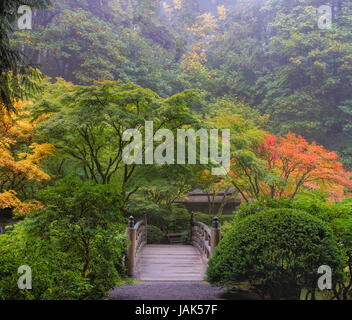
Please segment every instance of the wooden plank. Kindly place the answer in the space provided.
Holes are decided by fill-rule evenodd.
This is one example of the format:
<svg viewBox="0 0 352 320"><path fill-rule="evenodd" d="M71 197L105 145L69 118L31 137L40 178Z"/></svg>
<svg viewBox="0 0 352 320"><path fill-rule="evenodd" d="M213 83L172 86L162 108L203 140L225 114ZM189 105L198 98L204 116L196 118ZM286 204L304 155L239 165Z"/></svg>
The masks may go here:
<svg viewBox="0 0 352 320"><path fill-rule="evenodd" d="M194 247L189 245L146 245L141 252L137 268L137 273L136 278L140 280L151 281L199 281L204 280L206 266L205 265L198 250Z"/></svg>

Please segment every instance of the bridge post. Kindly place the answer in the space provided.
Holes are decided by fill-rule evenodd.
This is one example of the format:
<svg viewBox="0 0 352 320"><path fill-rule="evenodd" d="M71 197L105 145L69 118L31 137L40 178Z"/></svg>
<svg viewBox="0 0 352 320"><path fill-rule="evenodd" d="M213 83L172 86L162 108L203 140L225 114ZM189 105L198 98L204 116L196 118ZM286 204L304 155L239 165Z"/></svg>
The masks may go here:
<svg viewBox="0 0 352 320"><path fill-rule="evenodd" d="M210 256L213 256L214 251L216 246L217 246L220 241L221 234L220 232L219 221L218 217L214 217L213 220L211 234L211 251Z"/></svg>
<svg viewBox="0 0 352 320"><path fill-rule="evenodd" d="M135 273L135 262L136 242L136 229L133 227L135 226L134 221L134 217L130 216L126 235L129 241L127 245L127 254L126 258L127 274L132 277Z"/></svg>

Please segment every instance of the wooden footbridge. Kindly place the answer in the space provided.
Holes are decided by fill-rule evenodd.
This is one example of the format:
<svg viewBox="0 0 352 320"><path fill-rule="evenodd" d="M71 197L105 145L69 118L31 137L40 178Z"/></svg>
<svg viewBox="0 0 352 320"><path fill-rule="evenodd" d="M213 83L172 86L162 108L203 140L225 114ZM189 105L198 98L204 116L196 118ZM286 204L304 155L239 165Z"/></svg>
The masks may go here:
<svg viewBox="0 0 352 320"><path fill-rule="evenodd" d="M214 216L212 229L203 223L195 221L193 214L190 223L190 241L191 245L174 244L170 245L155 245L147 244L147 219L135 223L133 217L130 218L126 234L129 239L127 247L126 265L128 271L128 275L138 280L153 281L199 281L204 280L208 260L212 255L216 246L220 240L220 231L218 218Z"/></svg>

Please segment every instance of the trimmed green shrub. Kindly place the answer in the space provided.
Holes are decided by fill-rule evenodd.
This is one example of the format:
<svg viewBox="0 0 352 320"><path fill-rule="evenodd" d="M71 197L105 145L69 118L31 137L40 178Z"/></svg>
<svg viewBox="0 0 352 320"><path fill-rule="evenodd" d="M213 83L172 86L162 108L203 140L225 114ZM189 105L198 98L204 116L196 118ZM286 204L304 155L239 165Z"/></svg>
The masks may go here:
<svg viewBox="0 0 352 320"><path fill-rule="evenodd" d="M236 220L242 219L250 215L258 213L264 210L273 209L278 209L283 208L300 210L322 219L322 220L326 220L329 211L329 207L325 205L323 201L319 201L318 199L308 195L306 196L298 195L295 201L288 198L283 198L279 200L278 199L266 198L259 200L255 200L248 203L244 203L240 206L239 210L234 213Z"/></svg>
<svg viewBox="0 0 352 320"><path fill-rule="evenodd" d="M308 289L310 293L315 291L319 275L317 271L320 265L327 265L331 267L333 274L332 278L334 283L342 278L343 259L335 241L331 229L319 219L303 212L290 209L273 209L252 215L235 223L233 227L227 232L216 249L214 255L209 261L207 272L207 278L210 283L220 285L229 285L248 282L254 290L263 296L268 295L273 299L282 298L290 298L299 299L302 288Z"/></svg>
<svg viewBox="0 0 352 320"><path fill-rule="evenodd" d="M157 227L153 225L148 224L147 227L147 240L148 244L159 244L164 236L164 234L162 230L161 230Z"/></svg>
<svg viewBox="0 0 352 320"><path fill-rule="evenodd" d="M221 232L221 238L223 238L226 233L232 228L234 223L233 222L225 221L221 226L220 228Z"/></svg>
<svg viewBox="0 0 352 320"><path fill-rule="evenodd" d="M228 223L232 223L234 219L233 215L231 214L225 214L227 215L222 215L218 217L219 219L220 224L221 226Z"/></svg>
<svg viewBox="0 0 352 320"><path fill-rule="evenodd" d="M288 199L284 198L280 200L269 198L267 199L259 200L255 200L248 203L243 203L238 210L239 211L234 212L234 213L236 220L240 220L254 214L259 213L263 211L268 209L291 208L293 207L293 201Z"/></svg>

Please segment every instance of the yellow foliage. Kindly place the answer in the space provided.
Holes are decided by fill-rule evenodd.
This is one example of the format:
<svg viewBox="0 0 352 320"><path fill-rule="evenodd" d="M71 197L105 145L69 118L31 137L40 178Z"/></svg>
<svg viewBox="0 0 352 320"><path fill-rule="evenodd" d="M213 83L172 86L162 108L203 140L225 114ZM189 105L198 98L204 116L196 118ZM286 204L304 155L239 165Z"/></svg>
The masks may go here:
<svg viewBox="0 0 352 320"><path fill-rule="evenodd" d="M209 35L213 34L214 32L217 28L217 18L213 17L211 13L208 13L201 15L198 17L198 21L191 27L187 28L187 32L188 31L193 35L201 39L204 38Z"/></svg>
<svg viewBox="0 0 352 320"><path fill-rule="evenodd" d="M226 20L227 12L226 7L223 5L221 5L217 7L218 15L219 16L219 20Z"/></svg>
<svg viewBox="0 0 352 320"><path fill-rule="evenodd" d="M7 208L13 208L19 214L23 214L27 213L34 208L38 208L39 204L35 202L27 203L22 203L17 197L15 190L21 190L30 181L39 181L51 179L48 175L40 169L40 163L46 158L52 154L54 148L52 144L47 143L39 144L35 143L36 126L45 116L35 120L30 118L28 112L24 109L28 104L18 101L14 104L18 114L2 111L0 114L0 192L3 191L0 195L0 209Z"/></svg>
<svg viewBox="0 0 352 320"><path fill-rule="evenodd" d="M174 5L174 9L179 10L182 8L182 1L180 0L175 0L173 1Z"/></svg>
<svg viewBox="0 0 352 320"><path fill-rule="evenodd" d="M199 16L197 20L191 27L187 27L186 30L198 40L193 44L192 51L189 51L187 56L183 59L182 65L187 69L191 69L196 64L203 64L207 61L205 52L205 48L208 44L209 40L213 37L218 26L217 25L218 20L210 13L206 13Z"/></svg>
<svg viewBox="0 0 352 320"><path fill-rule="evenodd" d="M174 9L168 6L169 5L165 2L163 2L163 8L166 13L166 14L170 16Z"/></svg>
<svg viewBox="0 0 352 320"><path fill-rule="evenodd" d="M35 210L43 208L42 204L36 201L28 202L21 202L17 197L17 193L11 190L9 191L5 191L2 193L0 193L0 209L14 208L14 213L17 215L23 215L28 214L31 210Z"/></svg>

